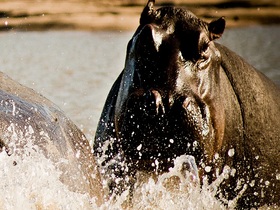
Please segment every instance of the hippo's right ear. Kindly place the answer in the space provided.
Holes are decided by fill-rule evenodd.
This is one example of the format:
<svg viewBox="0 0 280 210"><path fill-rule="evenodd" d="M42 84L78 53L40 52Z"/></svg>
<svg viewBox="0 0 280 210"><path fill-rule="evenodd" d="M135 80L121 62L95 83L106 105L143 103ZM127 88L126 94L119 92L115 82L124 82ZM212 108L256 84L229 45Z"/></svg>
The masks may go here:
<svg viewBox="0 0 280 210"><path fill-rule="evenodd" d="M225 28L226 22L224 17L222 17L209 23L208 27L210 39L211 40L217 39L221 37L223 33Z"/></svg>
<svg viewBox="0 0 280 210"><path fill-rule="evenodd" d="M140 19L140 25L146 24L150 22L150 21L153 17L155 13L153 6L154 6L155 0L148 0L148 2L146 6L142 12Z"/></svg>

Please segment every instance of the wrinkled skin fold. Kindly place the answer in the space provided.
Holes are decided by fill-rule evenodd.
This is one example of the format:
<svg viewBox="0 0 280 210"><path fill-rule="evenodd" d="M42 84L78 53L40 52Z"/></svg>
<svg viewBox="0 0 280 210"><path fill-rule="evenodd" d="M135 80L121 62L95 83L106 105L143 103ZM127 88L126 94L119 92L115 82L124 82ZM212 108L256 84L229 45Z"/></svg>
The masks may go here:
<svg viewBox="0 0 280 210"><path fill-rule="evenodd" d="M240 190L239 184L248 188L238 202L238 208L257 207L266 204L279 204L280 188L279 174L280 168L280 121L278 116L280 112L280 89L266 77L248 64L240 57L225 47L213 41L222 36L225 26L224 17L207 23L199 19L189 11L181 8L165 7L154 10L154 1L149 1L141 15L140 24L132 38L128 43L126 60L124 69L112 87L105 104L96 133L94 150L104 170L115 177L133 176L134 172L140 170L163 172L172 166L175 158L185 154L194 156L199 169L201 177L208 176L210 182L215 180L218 174L227 166L234 170L234 174L220 185L221 194L228 199L233 199ZM111 179L111 189L118 191L125 187L125 183L116 183ZM205 171L205 166L210 166L211 171Z"/></svg>

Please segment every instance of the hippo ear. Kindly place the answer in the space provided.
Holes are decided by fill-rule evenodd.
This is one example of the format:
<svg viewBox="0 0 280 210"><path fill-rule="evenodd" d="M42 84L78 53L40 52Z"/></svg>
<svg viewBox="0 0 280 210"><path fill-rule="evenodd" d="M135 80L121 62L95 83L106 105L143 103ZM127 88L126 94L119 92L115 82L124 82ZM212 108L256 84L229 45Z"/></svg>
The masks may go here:
<svg viewBox="0 0 280 210"><path fill-rule="evenodd" d="M212 40L217 39L221 37L223 33L225 28L226 22L224 17L222 17L209 23L208 28L210 36L211 41Z"/></svg>
<svg viewBox="0 0 280 210"><path fill-rule="evenodd" d="M155 2L155 0L148 0L148 2L141 15L140 20L140 25L145 24L147 24L151 19L154 15L154 11L155 12L153 7Z"/></svg>

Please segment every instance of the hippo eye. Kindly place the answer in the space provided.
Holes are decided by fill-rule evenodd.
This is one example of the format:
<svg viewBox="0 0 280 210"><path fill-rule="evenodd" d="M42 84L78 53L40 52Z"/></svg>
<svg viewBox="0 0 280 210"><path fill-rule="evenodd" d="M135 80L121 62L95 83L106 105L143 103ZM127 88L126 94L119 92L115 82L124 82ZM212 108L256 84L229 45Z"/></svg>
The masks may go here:
<svg viewBox="0 0 280 210"><path fill-rule="evenodd" d="M209 48L209 42L208 42L206 43L205 43L202 45L201 52L206 52Z"/></svg>
<svg viewBox="0 0 280 210"><path fill-rule="evenodd" d="M196 66L198 70L202 70L206 68L208 66L210 59L209 60L210 56L209 42L205 42L201 47L199 51L200 52L199 54L200 58L197 61Z"/></svg>
<svg viewBox="0 0 280 210"><path fill-rule="evenodd" d="M201 50L200 51L200 55L201 59L208 59L209 57L209 42L208 42L204 44L203 43Z"/></svg>

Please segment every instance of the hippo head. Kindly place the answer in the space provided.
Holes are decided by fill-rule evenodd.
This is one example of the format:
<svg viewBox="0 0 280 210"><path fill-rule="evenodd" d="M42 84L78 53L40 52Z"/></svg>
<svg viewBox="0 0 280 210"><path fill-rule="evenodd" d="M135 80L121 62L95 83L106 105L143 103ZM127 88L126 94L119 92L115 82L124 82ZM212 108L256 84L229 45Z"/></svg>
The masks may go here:
<svg viewBox="0 0 280 210"><path fill-rule="evenodd" d="M121 138L134 139L125 141L125 150L131 150L133 154L137 153L137 149L131 149L132 145L140 151L140 148L147 151L157 151L162 154L170 144L178 144L174 151L178 155L178 150L196 142L202 147L213 147L210 151L214 151L216 147L221 147L220 142L223 137L224 123L223 108L219 106L219 92L220 54L213 41L221 36L225 27L225 22L223 18L207 23L199 19L188 10L171 7L163 7L156 10L153 7L155 1L149 1L142 13L139 26L128 45L126 62L121 87L116 106L117 114L116 122L119 133L126 133ZM142 141L153 136L146 144ZM137 134L139 128L139 138L131 138ZM185 149L180 153L189 153ZM141 114L136 114L140 112L137 108L144 112ZM212 154L205 154L212 157ZM153 132L156 128L158 132ZM131 128L134 123L135 127Z"/></svg>

